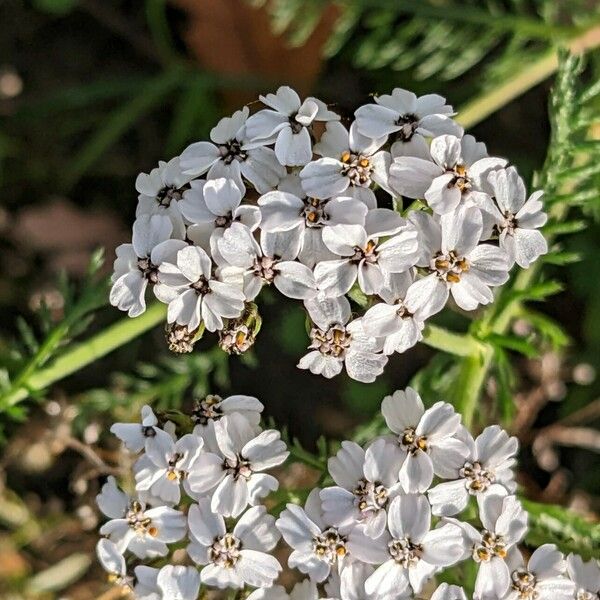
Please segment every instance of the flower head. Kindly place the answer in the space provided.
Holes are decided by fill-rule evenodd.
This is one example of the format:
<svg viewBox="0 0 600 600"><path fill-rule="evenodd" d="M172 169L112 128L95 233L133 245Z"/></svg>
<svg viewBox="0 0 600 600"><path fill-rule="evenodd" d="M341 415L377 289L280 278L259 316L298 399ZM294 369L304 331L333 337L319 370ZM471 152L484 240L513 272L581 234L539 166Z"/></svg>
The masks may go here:
<svg viewBox="0 0 600 600"><path fill-rule="evenodd" d="M328 110L323 102L315 98L309 97L302 102L296 92L287 86L281 86L276 93L260 96L260 100L269 108L262 110L251 116L248 120L246 128L247 135L253 140L262 140L266 145L275 141L275 153L281 165L295 166L308 164L312 157L312 144L310 132L310 127L314 121L325 121L338 120L339 116Z"/></svg>
<svg viewBox="0 0 600 600"><path fill-rule="evenodd" d="M320 494L324 519L343 531L351 531L355 528L361 528L368 537L377 538L382 534L386 526L387 518L386 510L392 498L401 491L398 479L398 473L403 457L397 446L382 439L378 439L364 451L358 444L348 441L342 442L342 447L335 457L328 459L329 472L337 485L323 489Z"/></svg>
<svg viewBox="0 0 600 600"><path fill-rule="evenodd" d="M367 215L364 225L338 225L326 228L323 233L323 242L330 251L341 258L336 260L323 261L315 267L315 278L318 286L327 296L334 297L341 296L347 293L357 280L362 291L368 295L376 294L382 289L386 275L407 271L415 264L418 254L418 231L398 214L388 209L373 209Z"/></svg>
<svg viewBox="0 0 600 600"><path fill-rule="evenodd" d="M396 193L411 198L424 198L430 207L436 214L444 214L454 211L461 205L472 206L485 197L486 181L487 175L493 170L506 166L506 160L488 156L484 143L476 142L473 136L467 135L461 138L451 135L443 135L433 139L430 148L430 157L426 159L412 156L400 156L395 158L390 168L389 184Z"/></svg>
<svg viewBox="0 0 600 600"><path fill-rule="evenodd" d="M273 556L267 554L276 544L280 535L274 526L274 517L268 514L263 506L256 506L246 511L230 532L227 529L223 517L211 510L209 498L204 498L190 508L188 517L191 542L187 548L188 555L199 565L205 565L200 572L200 578L203 584L220 588L241 588L247 585L258 587L270 587L282 569L279 563Z"/></svg>
<svg viewBox="0 0 600 600"><path fill-rule="evenodd" d="M211 493L211 509L220 515L238 517L248 504L255 505L262 498L278 488L278 483L274 476L261 472L281 464L286 460L289 453L286 449L286 445L280 438L280 432L273 430L265 430L257 435L255 429L241 413L233 412L214 423L214 430L218 452L205 452L199 457L197 466L188 478L188 483L193 494L200 495Z"/></svg>
<svg viewBox="0 0 600 600"><path fill-rule="evenodd" d="M461 536L460 529L453 524L448 523L430 531L431 517L430 507L426 497L419 494L407 494L394 497L388 510L388 530L375 540L368 538L363 532L356 530L350 534L349 545L351 553L359 559L372 564L380 565L365 583L365 591L377 598L383 598L392 593L401 594L410 586L415 593L420 593L424 584L436 571L439 567L451 565L459 561L462 555Z"/></svg>
<svg viewBox="0 0 600 600"><path fill-rule="evenodd" d="M242 176L250 182L259 193L264 193L276 187L279 181L285 174L285 168L280 165L273 150L264 146L268 144L269 140L257 141L248 137L247 124L249 109L245 107L241 110L236 112L230 117L223 118L210 132L211 142L196 142L187 147L181 155L181 167L184 172L194 177L207 173L207 179L227 178L233 180L240 190L245 190Z"/></svg>
<svg viewBox="0 0 600 600"><path fill-rule="evenodd" d="M135 466L136 491L147 492L169 504L178 504L181 496L180 485L184 486L188 492L188 476L192 472L199 457L204 441L196 435L192 434L185 435L176 441L166 432L162 430L156 430L156 434L146 439L145 448L146 452L138 461Z"/></svg>
<svg viewBox="0 0 600 600"><path fill-rule="evenodd" d="M158 298L169 305L167 319L169 323L175 322L180 325L187 325L189 329L194 330L203 322L208 332L223 328L223 318L234 318L240 315L244 307L245 294L233 284L217 280L213 275L211 259L203 249L197 246L187 246L177 252L176 263L164 263L159 267L158 283L154 289Z"/></svg>
<svg viewBox="0 0 600 600"><path fill-rule="evenodd" d="M178 251L187 246L183 240L170 239L173 231L172 224L166 216L156 214L141 216L134 222L132 240L132 244L122 244L115 249L117 257L114 263L114 271L111 278L112 285L109 298L112 305L128 313L129 317L136 317L143 313L146 308L145 296L148 285L154 287L158 280L158 268L164 262L174 261Z"/></svg>
<svg viewBox="0 0 600 600"><path fill-rule="evenodd" d="M96 500L100 509L110 520L101 527L100 533L110 539L121 553L128 549L139 558L165 556L168 552L167 544L182 539L187 529L184 514L169 507L161 506L147 509L144 503L139 500L131 498L117 487L115 479L110 476Z"/></svg>
<svg viewBox="0 0 600 600"><path fill-rule="evenodd" d="M181 239L185 238L185 225L181 210L180 202L194 175L183 173L178 156L168 162L160 161L158 167L153 169L149 174L140 173L137 178L135 184L136 189L139 193L136 217L156 215L164 216L171 220L174 238Z"/></svg>
<svg viewBox="0 0 600 600"><path fill-rule="evenodd" d="M455 465L462 464L468 451L466 445L454 436L460 424L460 415L456 413L450 403L438 402L425 411L421 398L416 391L409 387L404 391L397 391L383 399L381 410L388 428L397 435L397 444L405 455L399 473L399 480L406 493L423 492L431 485L434 473L440 476L446 476Z"/></svg>
<svg viewBox="0 0 600 600"><path fill-rule="evenodd" d="M297 366L302 369L309 369L312 373L322 375L327 378L331 378L339 374L345 366L348 375L355 380L367 383L373 381L381 373L388 359L381 352L383 344L382 340L367 336L363 329L362 318L350 322L351 312L350 304L346 297L342 296L337 298L317 298L305 301L305 306L313 323L310 333L311 343L309 347L309 353L302 357Z"/></svg>
<svg viewBox="0 0 600 600"><path fill-rule="evenodd" d="M427 272L426 276L414 284L414 292L424 310L430 314L435 314L444 306L450 293L458 306L465 310L474 310L480 304L489 304L494 300L491 288L502 284L508 280L508 260L505 252L496 246L480 243L483 227L481 211L472 207L462 207L453 213L446 214L439 221L423 212L412 214L411 219L421 233L421 254L416 264Z"/></svg>
<svg viewBox="0 0 600 600"><path fill-rule="evenodd" d="M510 589L504 600L571 600L574 596L577 586L565 576L566 564L564 557L554 544L544 544L535 550L527 563L519 555L512 566Z"/></svg>
<svg viewBox="0 0 600 600"><path fill-rule="evenodd" d="M467 505L470 496L477 496L489 493L496 489L493 484L503 486L509 493L514 493L516 486L512 469L516 461L515 456L518 449L518 441L516 437L511 437L497 425L487 427L474 441L467 431L463 427L456 435L464 441L468 449L464 463L455 467L450 481L444 481L428 491L428 495L434 514L439 515L450 516L461 512Z"/></svg>
<svg viewBox="0 0 600 600"><path fill-rule="evenodd" d="M339 570L346 561L348 551L347 544L347 537L325 520L322 512L319 494L320 490L316 488L311 491L304 508L289 503L276 522L276 526L288 545L292 547L293 551L288 560L288 565L309 576L313 581L320 582L325 580L333 569Z"/></svg>
<svg viewBox="0 0 600 600"><path fill-rule="evenodd" d="M355 113L357 127L360 133L368 137L377 138L391 134L397 144L409 144L425 136L429 137L445 134L462 135L462 128L451 119L454 112L451 106L447 105L444 98L435 94L430 94L418 97L412 92L399 88L395 88L390 95L382 95L375 97L375 104L368 104L360 107Z"/></svg>

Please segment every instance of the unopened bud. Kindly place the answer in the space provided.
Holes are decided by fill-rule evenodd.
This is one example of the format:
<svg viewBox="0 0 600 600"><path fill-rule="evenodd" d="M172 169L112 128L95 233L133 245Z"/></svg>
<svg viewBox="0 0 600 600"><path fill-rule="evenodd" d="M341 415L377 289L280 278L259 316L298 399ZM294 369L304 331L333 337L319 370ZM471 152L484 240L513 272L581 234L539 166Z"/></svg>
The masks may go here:
<svg viewBox="0 0 600 600"><path fill-rule="evenodd" d="M262 320L258 312L257 306L253 303L248 303L245 310L239 318L230 320L222 331L219 332L219 344L220 348L229 354L242 354L248 350L254 343L261 326Z"/></svg>
<svg viewBox="0 0 600 600"><path fill-rule="evenodd" d="M192 352L196 338L197 330L190 331L187 326L175 323L166 325L165 331L165 335L169 350L172 352L180 354Z"/></svg>

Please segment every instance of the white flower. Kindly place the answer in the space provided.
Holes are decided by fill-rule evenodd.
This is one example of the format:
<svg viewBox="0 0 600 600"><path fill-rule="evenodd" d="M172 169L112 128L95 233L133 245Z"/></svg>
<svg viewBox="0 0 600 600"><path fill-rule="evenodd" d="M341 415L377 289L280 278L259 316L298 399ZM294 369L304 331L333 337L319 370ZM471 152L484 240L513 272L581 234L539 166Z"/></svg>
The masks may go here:
<svg viewBox="0 0 600 600"><path fill-rule="evenodd" d="M452 106L447 105L444 98L435 94L430 94L419 97L405 89L395 88L390 95L382 95L375 98L376 104L363 105L355 111L355 115L358 131L367 137L378 138L394 133L395 145L410 145L424 136L432 137L444 134L462 135L462 128L450 118L454 113Z"/></svg>
<svg viewBox="0 0 600 600"><path fill-rule="evenodd" d="M180 201L194 175L184 174L181 169L179 157L175 157L167 163L160 161L158 167L153 169L149 174L140 173L136 179L135 186L139 193L136 217L144 215L161 215L169 218L173 227L173 237L179 239L185 239L185 226L180 209Z"/></svg>
<svg viewBox="0 0 600 600"><path fill-rule="evenodd" d="M467 598L463 588L456 585L450 585L447 583L440 584L431 597L431 600L467 600Z"/></svg>
<svg viewBox="0 0 600 600"><path fill-rule="evenodd" d="M176 264L164 263L159 268L158 283L155 287L155 294L161 301L168 303L167 322L187 326L192 332L203 322L209 332L223 328L223 318L234 318L240 315L244 307L245 294L233 284L220 281L212 277L212 263L210 258L202 248L194 246L186 246L177 253Z"/></svg>
<svg viewBox="0 0 600 600"><path fill-rule="evenodd" d="M316 583L308 579L305 579L295 584L289 594L288 594L283 586L277 585L270 588L260 588L252 592L245 600L318 600L320 596Z"/></svg>
<svg viewBox="0 0 600 600"><path fill-rule="evenodd" d="M383 350L387 356L395 352L402 353L413 346L422 339L422 332L425 320L428 316L427 307L423 302L417 287L413 286L413 277L411 272L386 274L383 285L378 294L384 301L371 307L362 318L364 330L368 335L385 339Z"/></svg>
<svg viewBox="0 0 600 600"><path fill-rule="evenodd" d="M430 147L431 161L419 157L403 156L396 157L390 168L389 184L396 193L411 198L424 198L435 213L444 214L454 211L460 204L472 205L485 197L486 177L492 170L504 167L507 160L488 156L484 143L477 143L472 136L467 135L460 139L452 135L443 135L433 139Z"/></svg>
<svg viewBox="0 0 600 600"><path fill-rule="evenodd" d="M240 223L234 223L224 233L222 238L218 240L218 247L221 254L229 264L244 271L244 294L248 300L253 300L258 294L264 284L273 284L285 296L296 299L306 299L314 296L317 292L313 273L308 267L294 260L298 255L300 244L300 231L273 233L261 232L260 245L253 237L249 229Z"/></svg>
<svg viewBox="0 0 600 600"><path fill-rule="evenodd" d="M209 498L204 498L190 508L188 517L191 543L187 547L188 554L198 565L207 565L201 570L200 577L203 584L220 588L242 588L245 584L257 587L270 587L282 569L278 561L267 553L273 549L280 536L274 525L275 518L267 513L264 506L258 506L248 509L237 522L232 531L228 533L223 517L211 511Z"/></svg>
<svg viewBox="0 0 600 600"><path fill-rule="evenodd" d="M348 544L352 555L365 562L380 565L365 583L365 590L370 598L384 598L392 593L401 594L410 586L416 594L422 590L424 584L439 568L454 564L460 560L463 553L460 529L451 522L432 530L430 507L426 497L419 494L408 494L394 497L388 509L388 529L377 539L368 538L363 532L356 530L350 534Z"/></svg>
<svg viewBox="0 0 600 600"><path fill-rule="evenodd" d="M136 491L141 492L146 492L168 504L178 504L181 497L180 485L182 484L189 495L188 477L200 455L204 440L193 434L186 434L176 441L167 433L161 430L156 430L155 435L146 439L145 448L146 452L138 461L135 466Z"/></svg>
<svg viewBox="0 0 600 600"><path fill-rule="evenodd" d="M287 86L281 86L276 93L258 97L262 102L269 107L258 112L249 118L246 127L248 137L253 140L265 140L265 144L275 142L275 153L281 165L296 166L308 164L312 157L312 147L309 128L314 121L325 121L338 120L339 116L328 110L323 102L315 98L309 97L302 102L296 92Z"/></svg>
<svg viewBox="0 0 600 600"><path fill-rule="evenodd" d="M211 249L210 240L215 231L218 235L233 222L239 221L253 231L257 228L260 222L260 211L256 206L242 205L243 192L232 179L219 178L207 181L198 180L191 183L191 189L186 191L180 204L182 213L191 224L187 230L187 238L207 251Z"/></svg>
<svg viewBox="0 0 600 600"><path fill-rule="evenodd" d="M468 311L493 302L493 294L490 288L505 283L508 279L508 262L506 254L503 250L490 244L479 244L483 228L481 211L464 206L454 212L443 216L440 222L423 212L413 213L410 218L420 231L421 239L421 255L416 265L425 268L429 274L415 283L415 294L421 298L426 311L431 315L442 309L451 293L458 307Z"/></svg>
<svg viewBox="0 0 600 600"><path fill-rule="evenodd" d="M296 568L301 572L308 575L313 581L322 582L328 577L332 569L338 569L344 564L347 554L347 538L324 520L321 510L321 503L319 497L319 489L315 488L310 493L304 507L289 503L276 522L276 526L286 542L293 550L288 560L289 568Z"/></svg>
<svg viewBox="0 0 600 600"><path fill-rule="evenodd" d="M259 423L264 406L257 398L243 395L233 395L224 399L217 395L210 394L196 402L192 411L191 417L195 424L194 433L204 439L204 450L219 453L218 445L216 440L214 423L223 417L233 413L237 413L244 417L257 436L260 431Z"/></svg>
<svg viewBox="0 0 600 600"><path fill-rule="evenodd" d="M110 431L121 440L128 450L135 453L140 452L144 448L146 439L155 435L158 429L157 426L158 421L150 406L144 405L141 410L141 423L116 423L111 426Z"/></svg>
<svg viewBox="0 0 600 600"><path fill-rule="evenodd" d="M382 534L386 525L386 509L390 501L400 490L398 475L403 457L396 445L379 438L364 451L356 442L344 441L336 456L329 459L328 468L336 486L324 488L320 494L324 519L344 532L349 532L358 526L368 537L377 538Z"/></svg>
<svg viewBox="0 0 600 600"><path fill-rule="evenodd" d="M600 561L592 559L585 563L579 555L569 554L567 558L567 571L570 578L577 585L576 596L577 600L595 600L600 593Z"/></svg>
<svg viewBox="0 0 600 600"><path fill-rule="evenodd" d="M120 244L116 249L117 257L114 262L114 271L111 278L112 285L109 298L112 305L128 313L129 317L136 317L143 313L146 307L145 295L148 284L155 285L158 278L158 268L161 263L172 261L180 249L186 246L185 242L181 240L170 239L172 232L172 224L167 217L159 215L142 215L134 223L133 227L132 244Z"/></svg>
<svg viewBox="0 0 600 600"><path fill-rule="evenodd" d="M311 343L309 347L310 352L301 358L297 366L302 369L309 369L312 373L331 378L339 374L344 366L349 376L355 380L367 383L373 381L381 374L388 359L381 352L383 345L382 341L366 335L362 325L362 318L349 322L351 315L350 303L345 296L337 298L317 298L305 301L305 306L314 324L310 332Z"/></svg>
<svg viewBox="0 0 600 600"><path fill-rule="evenodd" d="M387 176L391 160L390 153L378 149L386 142L387 136L373 139L360 134L357 130L356 123L352 124L349 131L339 122L333 121L328 123L319 143L315 145L314 152L324 157L308 163L300 172L302 186L309 197L324 199L342 194L351 196L361 200L370 208L376 208L377 203L374 192L369 188L373 182L387 189Z"/></svg>
<svg viewBox="0 0 600 600"><path fill-rule="evenodd" d="M454 436L460 424L460 415L456 413L451 405L440 401L425 411L421 398L414 389L407 387L405 391L397 391L391 396L385 397L382 403L381 411L389 429L398 435L398 445L406 455L399 472L399 480L404 490L408 493L425 491L431 484L434 473L442 478L453 472L457 465L464 463L468 450L465 444Z"/></svg>
<svg viewBox="0 0 600 600"><path fill-rule="evenodd" d="M99 561L103 568L108 574L109 583L122 587L124 595L131 590L132 581L132 577L127 576L125 559L115 544L111 541L107 539L100 539L96 546L96 553Z"/></svg>
<svg viewBox="0 0 600 600"><path fill-rule="evenodd" d="M134 568L137 582L134 589L135 600L197 600L200 586L200 577L196 568L191 567L168 565L158 569L141 565Z"/></svg>
<svg viewBox="0 0 600 600"><path fill-rule="evenodd" d="M333 571L324 586L326 597L330 600L370 600L371 596L365 592L365 581L376 571L374 566L358 560L350 558L349 560L344 562L340 572ZM400 594L394 592L386 596L381 596L381 600L409 600L413 597L407 592Z"/></svg>
<svg viewBox="0 0 600 600"><path fill-rule="evenodd" d="M336 260L323 261L315 266L315 277L318 287L329 296L335 297L345 295L358 279L359 286L366 295L377 294L382 288L386 274L406 271L414 265L417 259L418 245L418 233L413 226L394 211L382 208L372 210L367 214L364 225L336 225L323 230L323 242L335 254L343 258ZM388 236L392 236L384 241L379 240Z"/></svg>
<svg viewBox="0 0 600 600"><path fill-rule="evenodd" d="M515 495L507 495L506 490L498 485L488 494L477 497L480 520L484 529L479 531L469 524L448 517L444 520L461 528L463 533L464 558L471 556L479 566L475 582L474 599L501 598L508 592L511 582L510 570L506 561L509 554L521 540L527 531L528 516Z"/></svg>
<svg viewBox="0 0 600 600"><path fill-rule="evenodd" d="M458 435L466 444L468 451L464 464L454 469L453 474L446 478L454 480L440 483L428 491L428 496L431 503L433 513L437 515L449 516L457 514L466 508L470 496L488 494L492 488L492 484L502 485L508 492L514 493L516 486L512 469L516 461L515 456L518 450L518 441L516 437L511 437L497 425L488 427L474 440L464 428Z"/></svg>
<svg viewBox="0 0 600 600"><path fill-rule="evenodd" d="M547 241L538 229L547 222L547 216L543 211L543 205L541 201L543 191L534 192L527 200L525 185L514 167L490 172L488 179L493 199L488 199L480 207L492 216L495 231L499 236L500 247L507 252L510 268L516 263L523 268L528 268L539 256L548 253Z"/></svg>
<svg viewBox="0 0 600 600"><path fill-rule="evenodd" d="M263 147L270 141L256 141L249 138L247 132L248 106L236 112L230 117L223 118L210 132L212 142L201 142L193 143L185 149L180 158L181 166L185 173L197 176L207 172L207 179L225 178L232 179L241 191L245 190L242 175L251 183L259 193L264 193L275 188L280 180L285 174L285 169L279 163L272 149Z"/></svg>
<svg viewBox="0 0 600 600"><path fill-rule="evenodd" d="M243 416L237 413L231 413L214 424L215 435L220 454L206 452L201 455L187 480L193 493L203 495L212 491L211 507L213 511L225 516L238 516L248 504L255 505L259 500L278 488L278 481L272 476L261 472L281 464L286 460L289 454L279 432L274 430L266 430L257 435L254 429Z"/></svg>
<svg viewBox="0 0 600 600"><path fill-rule="evenodd" d="M365 203L360 200L348 197L341 197L326 199L309 198L304 194L299 196L292 193L278 190L263 195L258 202L262 214L261 229L267 232L279 232L295 230L300 231L300 250L297 258L311 269L320 261L336 258L335 254L328 249L323 242L322 236L324 229L339 224L364 224L368 209Z"/></svg>
<svg viewBox="0 0 600 600"><path fill-rule="evenodd" d="M164 556L169 552L166 544L178 541L184 537L187 529L185 515L179 511L163 506L156 507L146 510L144 503L130 498L127 494L119 490L113 477L109 477L96 499L99 508L110 520L101 527L100 532L114 542L119 552L123 552L128 549L139 558Z"/></svg>
<svg viewBox="0 0 600 600"><path fill-rule="evenodd" d="M564 576L566 568L566 562L563 555L554 544L544 544L536 549L531 556L526 566L517 549L514 554L519 557L512 566L510 590L503 600L573 600L576 589L575 584Z"/></svg>

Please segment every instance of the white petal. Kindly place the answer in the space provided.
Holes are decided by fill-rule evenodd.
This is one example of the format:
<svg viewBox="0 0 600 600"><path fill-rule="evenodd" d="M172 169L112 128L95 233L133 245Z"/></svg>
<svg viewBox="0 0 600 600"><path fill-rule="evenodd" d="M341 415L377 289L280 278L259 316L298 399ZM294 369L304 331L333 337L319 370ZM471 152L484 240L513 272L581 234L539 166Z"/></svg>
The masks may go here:
<svg viewBox="0 0 600 600"><path fill-rule="evenodd" d="M278 191L273 191L261 196L258 201L261 213L261 227L266 231L283 231L291 229L303 223L302 212L304 208L304 203L301 199L294 195L289 193Z"/></svg>
<svg viewBox="0 0 600 600"><path fill-rule="evenodd" d="M430 187L433 181L443 173L443 170L437 165L434 162L415 157L402 156L395 159L390 166L389 177L389 184L396 194L410 198L424 198L425 194Z"/></svg>
<svg viewBox="0 0 600 600"><path fill-rule="evenodd" d="M465 481L461 479L452 481L443 482L432 488L427 492L432 508L433 514L440 516L452 516L461 512L467 505L469 498L469 494L465 485Z"/></svg>
<svg viewBox="0 0 600 600"><path fill-rule="evenodd" d="M291 166L299 166L306 165L312 159L312 145L310 135L306 127L302 127L299 133L293 133L292 128L288 126L282 129L279 134L275 146L275 152L278 160L282 165Z"/></svg>
<svg viewBox="0 0 600 600"><path fill-rule="evenodd" d="M216 162L221 159L221 154L216 146L209 142L197 142L187 147L180 156L180 164L184 173L196 176L204 173Z"/></svg>
<svg viewBox="0 0 600 600"><path fill-rule="evenodd" d="M358 270L356 265L349 262L349 260L343 259L341 260L324 261L316 265L314 272L316 283L319 290L323 290L328 297L337 297L342 296L349 291L356 280L358 274Z"/></svg>
<svg viewBox="0 0 600 600"><path fill-rule="evenodd" d="M276 558L263 552L247 549L241 549L239 560L235 566L236 570L242 579L249 585L259 587L269 587L278 576L282 569Z"/></svg>
<svg viewBox="0 0 600 600"><path fill-rule="evenodd" d="M389 429L397 434L402 434L407 427L416 427L424 412L424 406L419 394L413 389L407 386L406 391L396 391L393 395L385 397L382 403L381 410L383 416Z"/></svg>
<svg viewBox="0 0 600 600"><path fill-rule="evenodd" d="M346 297L342 296L336 298L324 298L318 297L304 301L304 304L313 322L324 330L335 324L344 325L348 322L351 316L351 309L350 304Z"/></svg>
<svg viewBox="0 0 600 600"><path fill-rule="evenodd" d="M290 298L297 299L310 299L317 295L317 285L313 273L307 266L297 262L284 261L277 264L277 274L274 280L274 285L281 293Z"/></svg>
<svg viewBox="0 0 600 600"><path fill-rule="evenodd" d="M337 485L349 490L353 490L356 486L358 482L363 476L363 464L365 457L365 453L359 445L351 441L343 441L340 449L335 456L328 459L328 469L331 476Z"/></svg>
<svg viewBox="0 0 600 600"><path fill-rule="evenodd" d="M336 159L327 157L310 162L301 170L300 175L304 191L310 197L324 199L341 194L347 189L350 182L348 178L342 174L344 165Z"/></svg>

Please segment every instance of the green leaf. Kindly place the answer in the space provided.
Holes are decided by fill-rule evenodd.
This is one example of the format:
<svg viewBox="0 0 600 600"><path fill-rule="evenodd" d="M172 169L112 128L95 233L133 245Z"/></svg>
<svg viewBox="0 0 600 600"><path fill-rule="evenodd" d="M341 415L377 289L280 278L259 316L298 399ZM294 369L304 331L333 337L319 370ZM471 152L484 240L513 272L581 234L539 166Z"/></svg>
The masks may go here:
<svg viewBox="0 0 600 600"><path fill-rule="evenodd" d="M95 134L88 140L76 155L66 173L63 183L66 189L71 189L95 162L137 122L148 112L154 109L163 102L174 89L181 85L187 75L187 71L183 69L172 69L159 76L141 89L133 99L112 113L105 122L101 123Z"/></svg>
<svg viewBox="0 0 600 600"><path fill-rule="evenodd" d="M552 252L542 257L542 261L546 263L555 265L562 266L582 261L582 256L580 252L557 251L556 252Z"/></svg>
<svg viewBox="0 0 600 600"><path fill-rule="evenodd" d="M574 221L558 222L554 222L549 224L544 227L544 233L547 235L557 235L577 233L587 228L587 223L583 220L572 220Z"/></svg>
<svg viewBox="0 0 600 600"><path fill-rule="evenodd" d="M522 498L523 505L529 514L529 530L525 540L530 546L537 547L546 543L555 543L563 553L575 552L587 560L591 558L600 559L600 524L589 521L569 510L560 506L538 503Z"/></svg>
<svg viewBox="0 0 600 600"><path fill-rule="evenodd" d="M549 342L555 350L562 348L569 345L571 341L569 336L561 327L561 326L548 316L531 310L526 308L523 313L523 318L539 332L541 336Z"/></svg>
<svg viewBox="0 0 600 600"><path fill-rule="evenodd" d="M486 341L491 342L494 346L518 352L529 358L534 358L539 356L539 351L532 343L522 338L510 335L491 333L486 337Z"/></svg>
<svg viewBox="0 0 600 600"><path fill-rule="evenodd" d="M74 9L78 3L78 0L34 0L33 5L39 10L53 15L62 16L66 15Z"/></svg>

